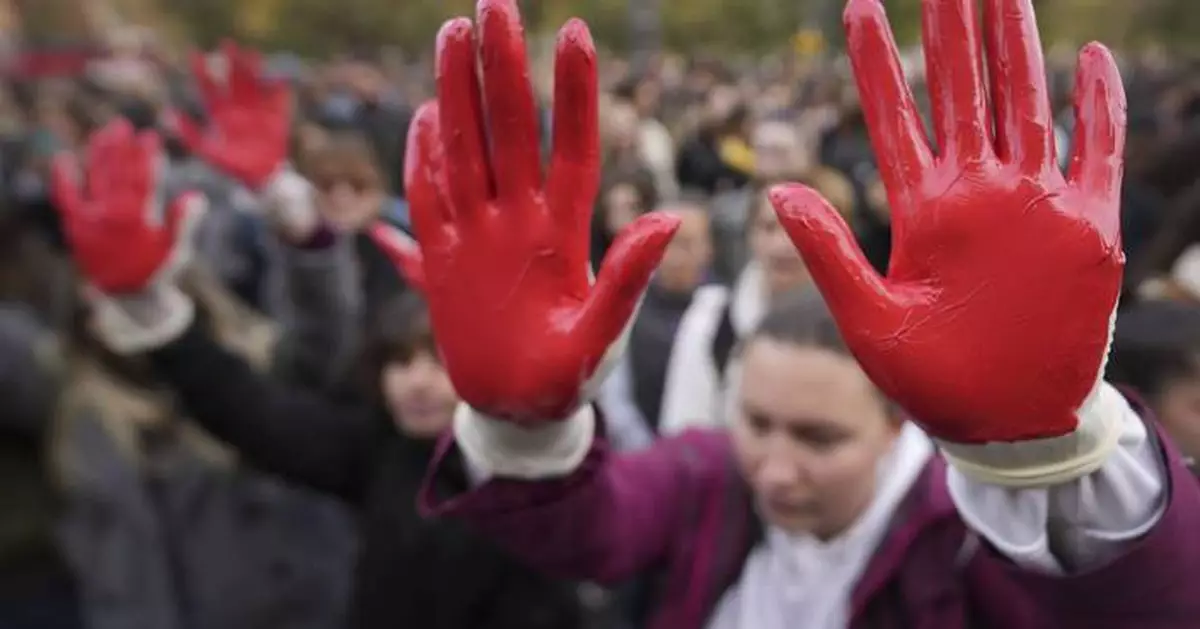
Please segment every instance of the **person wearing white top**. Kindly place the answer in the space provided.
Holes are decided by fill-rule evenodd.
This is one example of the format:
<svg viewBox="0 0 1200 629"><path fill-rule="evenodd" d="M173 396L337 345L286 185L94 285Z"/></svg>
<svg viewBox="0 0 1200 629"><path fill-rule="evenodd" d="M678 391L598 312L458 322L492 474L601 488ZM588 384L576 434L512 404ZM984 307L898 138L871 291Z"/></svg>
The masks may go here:
<svg viewBox="0 0 1200 629"><path fill-rule="evenodd" d="M659 423L659 433L666 436L678 434L688 428L725 425L726 419L723 414L726 385L725 375L732 360L732 346L755 327L772 299L808 284L810 280L801 259L782 228L765 195L758 195L749 216L749 238L752 257L731 290L717 284L698 289L681 323L669 362ZM717 349L724 342L724 351ZM717 340L725 334L728 338Z"/></svg>

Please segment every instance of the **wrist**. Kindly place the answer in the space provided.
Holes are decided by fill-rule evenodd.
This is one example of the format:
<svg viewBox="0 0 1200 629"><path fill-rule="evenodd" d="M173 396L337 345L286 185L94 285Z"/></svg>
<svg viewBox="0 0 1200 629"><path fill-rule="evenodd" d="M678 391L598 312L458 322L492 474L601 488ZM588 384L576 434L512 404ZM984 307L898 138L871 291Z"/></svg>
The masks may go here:
<svg viewBox="0 0 1200 629"><path fill-rule="evenodd" d="M1075 414L1078 420L1076 430L1061 436L1015 442L995 442L980 444L966 444L938 441L946 460L960 473L979 482L1013 488L1043 487L1069 482L1097 471L1118 447L1123 418L1130 410L1127 400L1113 387L1101 379Z"/></svg>
<svg viewBox="0 0 1200 629"><path fill-rule="evenodd" d="M101 342L115 353L123 355L138 354L159 348L168 344L181 336L193 322L195 309L193 301L175 287L167 285L155 285L136 295L110 296L96 293L92 298L93 314L93 329Z"/></svg>
<svg viewBox="0 0 1200 629"><path fill-rule="evenodd" d="M567 476L580 466L591 447L595 432L595 415L590 405L584 405L565 420L545 423L530 427L487 416L464 404L460 404L454 415L453 431L457 444L469 464L486 476L533 480Z"/></svg>

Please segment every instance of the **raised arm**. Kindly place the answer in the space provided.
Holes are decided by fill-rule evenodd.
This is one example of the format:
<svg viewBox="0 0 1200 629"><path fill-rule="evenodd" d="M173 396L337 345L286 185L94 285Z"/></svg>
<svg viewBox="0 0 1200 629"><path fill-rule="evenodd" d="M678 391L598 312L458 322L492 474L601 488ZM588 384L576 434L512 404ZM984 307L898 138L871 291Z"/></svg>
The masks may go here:
<svg viewBox="0 0 1200 629"><path fill-rule="evenodd" d="M636 455L614 458L594 435L598 431L589 399L617 356L640 297L678 224L678 219L658 214L643 216L621 234L593 284L588 269L588 224L599 176L596 56L586 25L574 19L561 29L557 45L552 158L545 179L541 173L537 119L520 20L513 0L480 0L474 27L467 17L448 21L439 33L437 49L437 100L420 107L410 132L405 183L422 257L388 246L427 296L443 363L465 404L455 418L454 441L470 464L491 480L471 493L457 497L424 496L427 507L472 519L472 524L527 561L559 574L602 579L625 577L657 560L667 549L698 486L716 477L724 457L707 455L707 442L670 442ZM387 229L374 231L381 242L390 242Z"/></svg>
<svg viewBox="0 0 1200 629"><path fill-rule="evenodd" d="M1075 153L1065 174L1058 169L1042 56L1030 0L987 0L980 30L972 0L924 0L925 46L936 152L930 147L901 69L882 5L878 0L849 0L845 15L851 58L893 216L893 253L886 278L872 271L840 216L812 190L799 186L780 186L770 193L780 217L832 309L848 345L877 386L907 410L938 443L951 464L950 491L964 520L1011 560L1038 573L1073 576L1025 584L1063 594L1101 582L1083 574L1099 570L1115 594L1096 598L1093 612L1119 614L1128 621L1185 604L1182 574L1196 582L1200 545L1189 543L1200 520L1200 494L1171 451L1148 439L1150 430L1119 394L1101 379L1122 279L1119 202L1125 129L1125 97L1113 58L1103 46L1091 43L1081 51L1075 98Z"/></svg>
<svg viewBox="0 0 1200 629"><path fill-rule="evenodd" d="M217 436L229 442L255 465L354 502L364 486L374 438L371 414L333 406L318 397L283 387L269 378L255 373L245 362L220 348L197 329L194 303L175 284L176 271L190 259L191 234L204 209L203 197L188 193L174 200L162 197L159 169L164 162L157 136L149 131L138 134L124 120L109 124L90 139L82 171L69 154L56 157L53 172L53 189L73 258L88 283L93 309L93 331L118 354L151 353L161 377L174 387L187 412Z"/></svg>
<svg viewBox="0 0 1200 629"><path fill-rule="evenodd" d="M210 121L206 129L178 112L171 117L177 133L196 155L258 195L262 214L279 241L274 259L284 286L280 310L271 313L284 324L285 331L277 356L276 372L292 381L318 389L340 384L354 358L361 320L361 299L358 292L357 267L351 246L324 226L315 207L311 184L288 166L287 157L292 116L290 92L285 84L265 78L260 57L255 52L226 43L220 51L227 71L218 77L201 52L191 56L192 74L199 88Z"/></svg>

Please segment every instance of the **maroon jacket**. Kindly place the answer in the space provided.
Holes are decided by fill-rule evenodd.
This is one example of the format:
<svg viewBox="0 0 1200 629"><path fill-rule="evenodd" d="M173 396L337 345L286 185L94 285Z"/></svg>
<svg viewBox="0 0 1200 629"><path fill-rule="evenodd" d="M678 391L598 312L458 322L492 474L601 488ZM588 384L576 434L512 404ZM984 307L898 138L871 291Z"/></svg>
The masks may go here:
<svg viewBox="0 0 1200 629"><path fill-rule="evenodd" d="M566 478L536 482L495 479L469 493L448 498L422 491L422 507L432 513L460 516L518 556L548 572L572 578L618 581L648 569L665 570L664 588L650 627L654 629L702 629L725 590L734 583L758 535L748 490L735 469L728 437L716 431L691 431L638 454L614 455L599 441L576 472ZM1168 477L1169 504L1159 524L1123 556L1099 569L1068 577L1046 576L1020 569L966 529L947 493L944 461L933 458L897 510L889 531L852 594L851 629L1176 629L1200 627L1200 488L1172 447L1151 431L1161 450ZM437 473L437 458L430 473Z"/></svg>

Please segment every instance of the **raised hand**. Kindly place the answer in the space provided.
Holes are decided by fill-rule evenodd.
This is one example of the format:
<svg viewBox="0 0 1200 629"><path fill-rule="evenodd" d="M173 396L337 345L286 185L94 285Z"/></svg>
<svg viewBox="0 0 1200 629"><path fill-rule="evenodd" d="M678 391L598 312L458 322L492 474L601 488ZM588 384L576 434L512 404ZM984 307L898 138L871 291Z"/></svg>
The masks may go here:
<svg viewBox="0 0 1200 629"><path fill-rule="evenodd" d="M204 54L193 53L191 59L192 72L199 87L209 118L210 129L205 130L187 116L176 113L172 116L175 129L186 146L201 158L254 190L262 189L284 164L287 158L291 123L291 95L286 83L266 79L263 74L261 58L255 51L241 49L227 41L221 47L224 64L223 79L215 76Z"/></svg>
<svg viewBox="0 0 1200 629"><path fill-rule="evenodd" d="M644 216L621 233L593 285L588 275L589 218L599 179L597 71L594 47L584 22L570 20L559 33L556 53L553 116L553 151L546 177L542 176L537 118L521 24L513 0L479 0L475 26L466 17L448 21L437 36L437 99L418 110L409 134L405 185L421 250L426 293L443 361L461 398L482 413L524 424L566 418L584 401L586 385L625 328L679 221L657 213Z"/></svg>
<svg viewBox="0 0 1200 629"><path fill-rule="evenodd" d="M850 54L874 149L892 208L894 246L887 277L879 277L865 260L845 222L813 191L800 186L780 186L770 193L778 213L834 313L850 348L874 382L939 439L966 445L1070 436L1080 426L1079 411L1096 395L1108 347L1124 262L1119 233L1119 197L1125 129L1125 96L1113 57L1101 44L1090 44L1081 51L1075 90L1076 127L1068 173L1059 172L1043 61L1031 0L985 0L981 41L973 0L924 0L924 39L936 151L926 139L880 0L850 0L844 16ZM991 109L984 77L991 77ZM1115 443L1095 446L1089 456ZM980 50L986 44L986 74Z"/></svg>
<svg viewBox="0 0 1200 629"><path fill-rule="evenodd" d="M81 170L72 155L62 153L54 158L51 174L51 194L62 216L66 238L76 263L91 285L100 292L113 297L137 295L186 262L190 232L198 222L204 208L203 198L190 192L174 199L165 199L161 187L161 171L167 165L158 136L149 130L137 134L129 123L122 119L111 123L96 133L89 141Z"/></svg>

